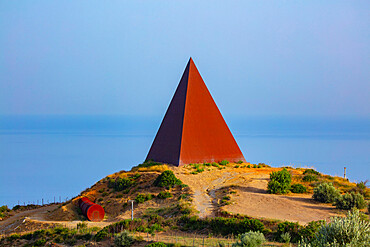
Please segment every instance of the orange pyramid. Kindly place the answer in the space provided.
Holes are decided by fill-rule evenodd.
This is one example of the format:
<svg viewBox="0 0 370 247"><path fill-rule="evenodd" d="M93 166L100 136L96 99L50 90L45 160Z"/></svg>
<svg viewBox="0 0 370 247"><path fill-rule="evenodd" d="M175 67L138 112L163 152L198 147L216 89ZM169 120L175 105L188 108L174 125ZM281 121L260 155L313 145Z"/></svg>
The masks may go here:
<svg viewBox="0 0 370 247"><path fill-rule="evenodd" d="M246 161L238 146L213 99L195 65L191 57L182 76L182 77L151 147L146 159L166 163L173 164L178 166L191 163L218 162L225 160L232 162Z"/></svg>

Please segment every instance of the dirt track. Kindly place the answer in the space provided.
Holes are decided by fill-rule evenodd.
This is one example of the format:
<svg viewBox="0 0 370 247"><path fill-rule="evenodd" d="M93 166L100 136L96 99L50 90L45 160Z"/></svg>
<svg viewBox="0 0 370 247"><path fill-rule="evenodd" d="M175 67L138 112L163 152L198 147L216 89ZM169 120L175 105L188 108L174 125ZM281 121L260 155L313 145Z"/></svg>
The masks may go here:
<svg viewBox="0 0 370 247"><path fill-rule="evenodd" d="M253 169L228 169L222 170L214 169L194 175L185 175L189 172L185 168L174 170L177 176L194 191L194 205L199 212L199 217L208 217L213 216L218 206L217 203L216 191L228 186L234 185L237 192L235 195L231 195L232 199L231 204L223 207L223 210L233 213L237 213L259 218L286 220L306 224L311 221L325 219L331 216L337 215L333 206L327 204L317 203L311 199L312 195L305 194L291 195L288 196L267 194L267 184L269 180L269 174L271 169L267 168Z"/></svg>
<svg viewBox="0 0 370 247"><path fill-rule="evenodd" d="M58 221L48 220L48 214L52 211L58 207L58 205L53 205L51 206L41 207L41 208L20 212L14 215L3 221L0 221L0 235L15 232L18 230L23 232L26 224L30 230L38 230L31 228L36 228L41 224L45 224L54 225L58 224L70 228L75 228L79 222L83 221ZM89 227L97 226L99 227L103 227L112 223L113 222L86 222Z"/></svg>

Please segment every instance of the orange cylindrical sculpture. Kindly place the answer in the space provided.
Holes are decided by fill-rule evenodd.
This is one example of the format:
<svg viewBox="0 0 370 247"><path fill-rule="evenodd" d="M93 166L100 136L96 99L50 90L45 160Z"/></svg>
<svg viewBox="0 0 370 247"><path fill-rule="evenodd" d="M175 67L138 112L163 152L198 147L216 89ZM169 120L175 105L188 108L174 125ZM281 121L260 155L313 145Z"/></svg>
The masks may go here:
<svg viewBox="0 0 370 247"><path fill-rule="evenodd" d="M103 220L105 213L103 207L90 201L87 197L82 197L79 201L79 206L83 214L91 221L97 222Z"/></svg>

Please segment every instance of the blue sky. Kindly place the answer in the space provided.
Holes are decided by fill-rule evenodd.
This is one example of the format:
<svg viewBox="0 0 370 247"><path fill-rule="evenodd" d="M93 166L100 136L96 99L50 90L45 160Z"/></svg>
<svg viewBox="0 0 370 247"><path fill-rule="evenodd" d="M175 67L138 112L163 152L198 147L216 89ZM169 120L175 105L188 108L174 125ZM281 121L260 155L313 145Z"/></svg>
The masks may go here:
<svg viewBox="0 0 370 247"><path fill-rule="evenodd" d="M240 116L259 115L349 116L368 117L370 112L370 30L369 1L0 1L0 114L90 114L163 115L178 83L188 60L191 55L223 114Z"/></svg>

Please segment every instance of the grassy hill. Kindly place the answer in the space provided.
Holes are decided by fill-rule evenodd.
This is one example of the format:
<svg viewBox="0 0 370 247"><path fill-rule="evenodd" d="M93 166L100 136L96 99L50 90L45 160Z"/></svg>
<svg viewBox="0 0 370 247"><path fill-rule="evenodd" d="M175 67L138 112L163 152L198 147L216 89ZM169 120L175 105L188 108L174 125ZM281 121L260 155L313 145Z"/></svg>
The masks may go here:
<svg viewBox="0 0 370 247"><path fill-rule="evenodd" d="M37 236L16 236L11 239L2 239L2 244L14 244L16 240L23 244L33 244L42 238L47 242L58 242L71 245L102 241L108 245L112 243L111 235L125 229L144 234L141 238L137 236L138 240L142 239L145 234L171 234L178 233L200 234L204 236L217 235L225 237L235 236L250 230L263 232L266 237L271 241L281 240L280 235L289 229L293 242L302 236L311 238L322 222L332 216L342 215L347 211L338 209L330 203L321 203L312 199L312 193L315 187L323 183L331 183L343 194L347 192L359 192L369 201L369 190L364 183L354 184L345 179L322 174L312 169L285 167L291 178L291 185L289 193L280 195L270 194L267 189L271 173L283 170L283 168L272 168L262 163L258 164L242 163L229 163L225 161L218 163L190 164L182 167L178 167L152 162L143 163L133 168L129 171L121 171L105 177L73 199L46 212L42 216L38 215L38 219L44 224L61 225L76 221L87 225L72 231L68 229L46 230ZM83 223L85 219L76 203L82 195L97 203L105 208L106 216L102 223L93 224L89 222ZM130 200L134 200L134 221L129 220L131 216L131 205ZM305 191L295 189L304 187ZM142 241L137 241L138 247Z"/></svg>

